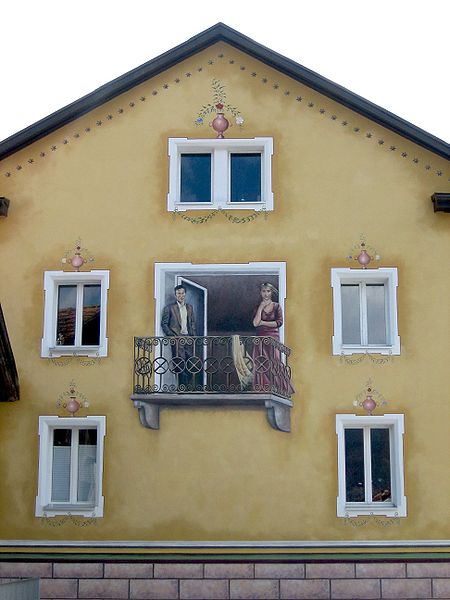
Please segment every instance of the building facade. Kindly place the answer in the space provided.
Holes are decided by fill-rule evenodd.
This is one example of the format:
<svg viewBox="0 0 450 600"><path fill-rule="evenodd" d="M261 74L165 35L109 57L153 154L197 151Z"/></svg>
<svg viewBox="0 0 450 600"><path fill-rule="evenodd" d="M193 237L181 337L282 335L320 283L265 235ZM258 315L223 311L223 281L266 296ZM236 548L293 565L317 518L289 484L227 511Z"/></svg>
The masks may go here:
<svg viewBox="0 0 450 600"><path fill-rule="evenodd" d="M0 405L2 452L0 575L5 579L41 576L41 598L307 598L450 597L448 439L449 228L448 201L450 190L450 145L220 24L1 143L0 195L10 201L6 218L0 219L1 301L21 385L20 401Z"/></svg>

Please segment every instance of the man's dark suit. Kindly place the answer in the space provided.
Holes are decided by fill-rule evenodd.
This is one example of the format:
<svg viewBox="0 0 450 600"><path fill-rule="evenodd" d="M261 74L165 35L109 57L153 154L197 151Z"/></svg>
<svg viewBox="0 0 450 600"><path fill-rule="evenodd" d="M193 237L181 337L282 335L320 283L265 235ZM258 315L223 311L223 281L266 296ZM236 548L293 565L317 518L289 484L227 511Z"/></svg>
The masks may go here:
<svg viewBox="0 0 450 600"><path fill-rule="evenodd" d="M180 309L178 303L174 303L165 306L163 310L161 321L161 326L165 335L171 337L177 337L196 336L196 331L195 317L192 305L186 303L187 321L187 334L181 334L181 318ZM186 361L193 356L194 345L189 344L183 345L177 342L175 345L171 346L172 356ZM185 369L178 374L178 384L187 386L190 385L196 386L195 377Z"/></svg>
<svg viewBox="0 0 450 600"><path fill-rule="evenodd" d="M163 331L166 336L181 336L181 317L178 302L164 306L161 322L161 324ZM187 335L194 336L196 335L196 330L195 317L192 305L186 303L187 319Z"/></svg>

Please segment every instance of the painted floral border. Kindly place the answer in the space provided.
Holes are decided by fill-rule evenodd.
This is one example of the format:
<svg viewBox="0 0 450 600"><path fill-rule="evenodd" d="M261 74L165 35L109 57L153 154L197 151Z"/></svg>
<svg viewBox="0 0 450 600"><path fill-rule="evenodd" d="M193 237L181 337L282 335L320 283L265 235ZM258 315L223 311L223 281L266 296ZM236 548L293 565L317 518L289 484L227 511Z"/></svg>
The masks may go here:
<svg viewBox="0 0 450 600"><path fill-rule="evenodd" d="M5 171L3 175L8 178L20 174L26 168L30 168L68 145L76 142L93 131L107 125L112 121L146 103L157 95L166 93L169 89L179 86L185 78L190 78L204 72L218 61L225 62L232 67L248 74L250 78L261 85L272 88L274 92L278 93L287 101L293 101L327 119L332 123L349 130L371 142L375 142L380 148L385 148L390 153L409 161L411 165L422 167L431 174L440 177L445 176L450 183L450 174L446 174L440 169L435 167L429 162L410 154L403 149L359 125L342 118L335 112L331 113L308 97L301 95L295 90L296 84L292 81L292 89L282 88L278 82L270 79L265 75L249 69L243 64L221 52L213 58L208 59L206 65L197 67L194 71L189 71L179 75L172 81L151 89L148 97L143 95L125 104L118 104L114 110L105 114L103 119L99 119L84 128L74 132L72 136L64 137L59 144L53 144L36 156L30 156L24 164L17 164L14 169Z"/></svg>

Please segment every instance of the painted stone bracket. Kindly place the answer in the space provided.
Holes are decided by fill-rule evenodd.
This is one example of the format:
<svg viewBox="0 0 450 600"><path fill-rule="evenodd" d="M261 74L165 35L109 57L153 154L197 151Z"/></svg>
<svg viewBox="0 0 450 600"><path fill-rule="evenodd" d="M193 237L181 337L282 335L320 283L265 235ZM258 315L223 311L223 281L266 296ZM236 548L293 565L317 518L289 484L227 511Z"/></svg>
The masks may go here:
<svg viewBox="0 0 450 600"><path fill-rule="evenodd" d="M151 394L132 394L131 399L138 411L140 421L143 426L150 429L160 429L160 408L168 408L187 407L191 408L200 407L224 407L248 409L265 409L270 426L279 431L290 432L290 411L293 405L292 401L269 393L221 394L206 393L196 394L184 394L155 393Z"/></svg>

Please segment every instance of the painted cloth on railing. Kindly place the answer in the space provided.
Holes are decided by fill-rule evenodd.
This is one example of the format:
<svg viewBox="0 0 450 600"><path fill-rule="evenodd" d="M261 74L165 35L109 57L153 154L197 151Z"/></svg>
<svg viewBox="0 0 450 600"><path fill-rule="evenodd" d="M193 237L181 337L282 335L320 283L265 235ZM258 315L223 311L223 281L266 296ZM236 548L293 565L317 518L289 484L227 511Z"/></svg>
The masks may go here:
<svg viewBox="0 0 450 600"><path fill-rule="evenodd" d="M252 370L249 369L245 360L245 352L244 347L241 342L239 335L232 335L232 351L234 364L242 389L247 389L252 382L253 378Z"/></svg>

